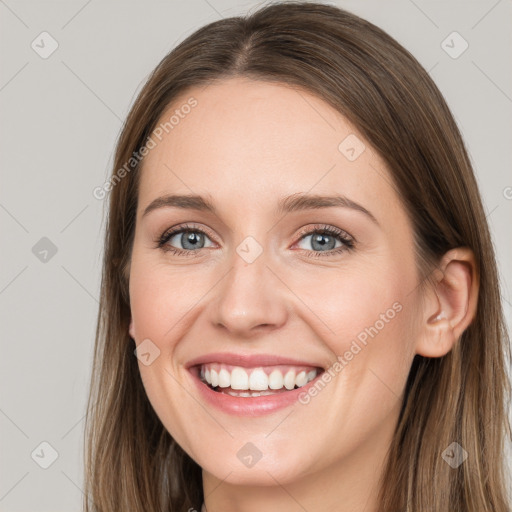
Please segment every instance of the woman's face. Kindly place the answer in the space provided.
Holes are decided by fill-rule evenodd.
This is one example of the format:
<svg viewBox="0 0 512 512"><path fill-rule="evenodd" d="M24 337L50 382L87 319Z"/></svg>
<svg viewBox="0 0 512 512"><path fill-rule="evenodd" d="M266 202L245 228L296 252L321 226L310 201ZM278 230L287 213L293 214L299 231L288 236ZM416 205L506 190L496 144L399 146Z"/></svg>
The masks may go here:
<svg viewBox="0 0 512 512"><path fill-rule="evenodd" d="M236 78L185 92L160 119L168 125L153 136L141 175L136 226L130 272L131 334L138 346L139 368L149 400L165 427L189 455L212 477L228 483L264 485L284 484L321 475L341 475L346 467L363 477L380 466L392 437L418 336L419 278L415 262L412 228L383 161L342 115L313 95L287 86ZM169 196L194 196L194 200L173 199Z"/></svg>

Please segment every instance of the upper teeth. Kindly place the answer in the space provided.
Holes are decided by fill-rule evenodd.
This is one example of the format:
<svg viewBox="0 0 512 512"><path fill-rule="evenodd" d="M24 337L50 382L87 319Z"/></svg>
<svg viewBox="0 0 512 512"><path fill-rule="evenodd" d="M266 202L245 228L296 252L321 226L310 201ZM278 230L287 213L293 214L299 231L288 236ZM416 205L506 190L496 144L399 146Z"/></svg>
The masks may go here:
<svg viewBox="0 0 512 512"><path fill-rule="evenodd" d="M209 384L213 387L218 387L225 388L230 387L235 390L246 390L263 391L268 389L275 390L285 388L291 391L295 386L302 387L316 377L317 373L317 369L311 369L293 368L283 369L279 367L253 368L236 367L215 363L212 364L205 364L201 366L201 377Z"/></svg>

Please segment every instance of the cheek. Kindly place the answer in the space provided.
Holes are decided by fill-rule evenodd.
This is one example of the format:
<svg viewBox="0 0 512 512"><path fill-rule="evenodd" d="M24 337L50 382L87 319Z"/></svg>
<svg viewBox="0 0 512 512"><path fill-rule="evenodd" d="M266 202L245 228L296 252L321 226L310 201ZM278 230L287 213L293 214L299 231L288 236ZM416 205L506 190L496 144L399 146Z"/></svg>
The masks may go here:
<svg viewBox="0 0 512 512"><path fill-rule="evenodd" d="M205 293L200 287L201 278L191 273L186 275L183 271L155 261L153 256L134 251L130 275L130 299L131 313L135 330L135 338L137 346L151 341L150 349L151 355L158 354L148 366L140 359L138 363L141 378L148 398L155 412L167 429L180 445L190 447L193 443L189 442L185 433L190 429L190 422L200 423L203 411L193 403L191 407L185 407L190 401L190 396L180 381L181 377L176 351L180 340L186 335L193 317L194 306Z"/></svg>
<svg viewBox="0 0 512 512"><path fill-rule="evenodd" d="M364 268L348 268L339 272L331 272L329 280L324 283L319 275L316 280L310 274L297 294L301 296L312 312L305 322L317 325L323 334L322 341L330 350L332 363L331 370L335 387L344 391L334 394L332 399L339 402L337 409L345 414L353 414L354 424L365 424L364 417L371 410L382 417L391 409L395 407L402 394L414 353L415 334L413 321L417 312L410 292L414 289L415 277L415 268L413 264L408 267L395 263L390 259L378 265Z"/></svg>
<svg viewBox="0 0 512 512"><path fill-rule="evenodd" d="M311 310L310 316L305 320L309 325L328 326L328 330L321 326L322 340L332 354L332 363L329 372L332 376L324 385L319 385L317 393L303 397L305 413L296 415L302 420L293 427L297 431L311 424L317 425L315 418L321 418L319 422L333 427L317 427L323 431L323 437L303 438L311 451L325 454L320 464L334 463L339 457L347 455L355 446L375 448L376 433L383 431L391 436L401 403L404 388L414 354L414 336L412 319L415 311L409 293L413 287L414 273L396 273L394 279L391 272L372 272L368 269L364 272L342 272L329 280L328 293L325 287L310 285L314 283L318 284L322 281L308 276L309 286L303 286L302 291L295 289ZM285 431L281 440L283 454L289 446ZM282 448L276 447L278 454Z"/></svg>
<svg viewBox="0 0 512 512"><path fill-rule="evenodd" d="M310 273L300 281L296 280L294 287L296 292L310 308L312 315L316 317L315 324L322 323L327 334L324 339L335 354L341 355L350 350L354 340L362 347L369 347L376 338L386 338L389 348L404 341L404 317L409 316L411 312L404 316L403 311L408 309L406 304L408 293L413 287L414 277L408 278L405 272L398 272L391 266L383 264L372 268L360 268L333 270L323 276ZM387 268L385 272L378 269ZM396 336L401 332L403 336Z"/></svg>
<svg viewBox="0 0 512 512"><path fill-rule="evenodd" d="M160 262L155 263L154 258L143 255L139 256L134 255L132 263L130 278L130 297L131 311L137 342L149 337L157 343L167 342L159 349L167 351L172 348L172 340L178 339L187 321L187 315L194 307L206 292L205 275L201 271L190 272L186 270L170 266Z"/></svg>

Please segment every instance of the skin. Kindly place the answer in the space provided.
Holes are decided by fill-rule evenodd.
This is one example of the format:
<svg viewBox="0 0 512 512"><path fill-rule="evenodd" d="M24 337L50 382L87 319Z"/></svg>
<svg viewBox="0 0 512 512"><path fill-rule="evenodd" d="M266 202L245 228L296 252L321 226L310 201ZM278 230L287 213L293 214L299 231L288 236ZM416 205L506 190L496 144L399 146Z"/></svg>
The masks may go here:
<svg viewBox="0 0 512 512"><path fill-rule="evenodd" d="M161 117L164 121L192 95L199 103L146 156L141 176L137 218L130 273L131 322L129 332L137 345L148 338L160 349L160 356L148 367L139 362L140 372L149 400L169 433L203 469L203 484L208 512L300 511L377 512L378 483L397 420L406 379L415 353L436 358L448 353L475 313L477 290L472 252L462 248L446 253L433 277L436 284L421 292L410 221L392 185L392 178L382 159L347 120L319 98L285 85L234 78L185 92ZM311 401L258 417L238 417L220 411L203 401L184 365L192 359L210 352L263 353L295 357L327 368L349 349L354 339L397 302L402 308ZM295 193L341 194L367 208L378 222L351 208L333 207L275 215L277 200ZM155 241L167 230L184 222L206 230L205 246L194 256L175 255L156 247ZM174 208L160 208L143 217L143 211L156 197L171 193L210 196L218 214ZM335 254L339 241L329 255L312 245L312 236L301 235L301 229L310 228L314 235L315 224L338 227L356 239L354 249ZM355 134L367 147L357 159L351 162L337 148L349 134ZM263 253L250 264L240 257L235 248L250 235L261 245ZM237 457L238 450L250 441L263 455L256 465L248 469ZM180 234L172 239L172 246L184 250Z"/></svg>

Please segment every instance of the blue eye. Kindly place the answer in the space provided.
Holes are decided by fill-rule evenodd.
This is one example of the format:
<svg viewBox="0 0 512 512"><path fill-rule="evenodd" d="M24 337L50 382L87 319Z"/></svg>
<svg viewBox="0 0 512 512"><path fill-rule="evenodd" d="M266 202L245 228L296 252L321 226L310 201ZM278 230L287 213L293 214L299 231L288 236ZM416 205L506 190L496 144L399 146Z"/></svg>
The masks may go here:
<svg viewBox="0 0 512 512"><path fill-rule="evenodd" d="M352 237L342 230L331 226L315 226L301 233L301 237L299 242L304 240L309 237L312 237L310 243L313 250L305 249L313 254L307 255L311 257L320 257L336 255L347 250L352 250L354 247L354 240ZM336 241L340 241L340 245L336 246Z"/></svg>
<svg viewBox="0 0 512 512"><path fill-rule="evenodd" d="M158 245L162 250L180 255L194 255L199 250L205 247L205 238L209 239L206 233L202 229L186 226L181 226L172 230L165 232L160 238ZM183 245L184 249L177 248L169 244L174 237Z"/></svg>
<svg viewBox="0 0 512 512"><path fill-rule="evenodd" d="M309 252L308 257L315 257L332 256L354 248L354 239L343 230L330 226L318 225L302 232L299 241L300 242L311 236L310 244L313 250L301 248ZM208 235L204 230L197 227L186 225L182 225L165 232L162 234L157 243L157 247L166 252L170 252L177 255L190 256L196 255L199 250L213 245ZM174 238L182 245L183 249L170 245ZM210 240L210 245L205 245L205 240Z"/></svg>

